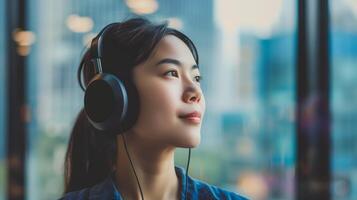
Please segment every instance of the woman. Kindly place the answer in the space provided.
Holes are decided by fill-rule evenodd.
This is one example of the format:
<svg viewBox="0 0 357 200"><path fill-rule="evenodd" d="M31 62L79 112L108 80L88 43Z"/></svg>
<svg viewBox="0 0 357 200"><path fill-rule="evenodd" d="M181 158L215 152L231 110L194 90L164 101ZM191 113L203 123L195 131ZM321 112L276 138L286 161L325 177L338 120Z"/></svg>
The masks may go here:
<svg viewBox="0 0 357 200"><path fill-rule="evenodd" d="M195 46L189 38L177 30L170 28L165 24L155 25L145 19L136 18L107 26L92 42L91 48L85 53L79 68L79 81L82 85L81 77L84 76L84 83L87 87L85 97L85 109L80 112L71 134L65 162L65 196L61 199L151 199L155 200L166 199L246 199L239 195L219 188L187 176L188 164L185 173L183 169L174 165L174 152L177 147L188 148L196 147L200 142L200 132L202 119L205 111L205 101L200 85L200 73L198 65L198 57ZM109 106L114 102L104 100L106 95L101 94L103 89L92 92L88 92L92 86L93 80L102 71L118 78L128 94L121 93L113 96L119 96L124 99L119 104L123 107L116 109ZM110 120L109 125L101 120L97 120L91 114L104 111L118 116L117 120ZM122 106L122 102L126 101L124 97L127 97L128 106ZM118 90L122 87L119 83ZM126 115L121 115L126 111Z"/></svg>

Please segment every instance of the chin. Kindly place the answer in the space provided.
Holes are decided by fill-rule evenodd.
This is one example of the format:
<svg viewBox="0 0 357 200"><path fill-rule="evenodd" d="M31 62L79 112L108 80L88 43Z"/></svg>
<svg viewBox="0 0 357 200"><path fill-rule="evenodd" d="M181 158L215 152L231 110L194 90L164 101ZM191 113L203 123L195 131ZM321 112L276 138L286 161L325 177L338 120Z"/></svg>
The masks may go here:
<svg viewBox="0 0 357 200"><path fill-rule="evenodd" d="M193 144L188 144L183 148L195 148L199 146L200 142Z"/></svg>
<svg viewBox="0 0 357 200"><path fill-rule="evenodd" d="M197 137L193 137L187 138L182 142L180 146L183 148L194 148L198 146L199 146L200 142L200 135L197 135Z"/></svg>
<svg viewBox="0 0 357 200"><path fill-rule="evenodd" d="M181 148L194 148L198 147L200 143L185 143L187 144L176 145L176 147Z"/></svg>

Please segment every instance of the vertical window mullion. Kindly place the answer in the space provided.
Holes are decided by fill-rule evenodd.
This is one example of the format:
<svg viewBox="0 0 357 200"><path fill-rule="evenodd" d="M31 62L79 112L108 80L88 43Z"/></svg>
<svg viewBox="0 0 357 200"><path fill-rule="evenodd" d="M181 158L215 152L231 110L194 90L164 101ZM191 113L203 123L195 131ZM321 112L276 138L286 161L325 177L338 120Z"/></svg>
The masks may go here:
<svg viewBox="0 0 357 200"><path fill-rule="evenodd" d="M26 199L25 190L25 167L26 157L25 159L26 151L26 121L25 123L26 109L25 97L26 71L25 56L21 56L19 52L20 51L18 43L14 39L15 30L16 31L26 30L25 16L26 12L25 0L13 0L9 1L6 1L7 5L6 13L7 19L6 31L7 53L7 114L8 124L6 133L7 137L7 199L14 200Z"/></svg>
<svg viewBox="0 0 357 200"><path fill-rule="evenodd" d="M296 193L296 199L312 200L313 199L323 199L327 200L331 198L330 191L330 127L329 86L329 43L328 34L329 30L328 7L328 0L298 0L298 33L297 78L297 132L296 130L297 138Z"/></svg>

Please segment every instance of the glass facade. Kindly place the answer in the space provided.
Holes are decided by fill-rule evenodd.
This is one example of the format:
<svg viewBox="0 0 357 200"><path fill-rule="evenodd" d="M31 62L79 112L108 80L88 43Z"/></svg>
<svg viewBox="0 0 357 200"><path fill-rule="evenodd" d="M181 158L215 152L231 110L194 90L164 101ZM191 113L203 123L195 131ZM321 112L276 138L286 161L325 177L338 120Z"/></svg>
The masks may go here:
<svg viewBox="0 0 357 200"><path fill-rule="evenodd" d="M258 0L247 1L201 0L191 1L187 0L177 1L151 0L146 9L126 1L97 1L93 0L67 2L38 0L29 4L29 29L36 35L36 42L32 45L28 60L28 98L32 115L29 130L27 176L28 198L37 200L57 198L62 195L63 177L63 162L69 136L75 118L82 106L83 94L77 83L76 72L81 56L90 39L105 25L114 21L120 21L136 15L146 13L145 17L157 22L168 20L170 25L179 29L188 35L197 45L200 57L200 67L203 77L202 84L207 106L203 124L201 145L192 152L190 167L190 175L223 188L241 193L254 199L293 199L294 191L295 144L294 134L295 130L295 70L296 2L292 0L276 0L267 2ZM177 164L184 167L186 163L187 151L179 148L176 158Z"/></svg>
<svg viewBox="0 0 357 200"><path fill-rule="evenodd" d="M346 1L330 0L331 23L330 32L331 54L331 107L333 123L332 124L332 161L331 165L333 181L333 199L346 200L357 199L357 162L356 158L357 152L357 103L357 92L356 88L357 84L357 19L357 1Z"/></svg>
<svg viewBox="0 0 357 200"><path fill-rule="evenodd" d="M5 174L6 166L6 133L6 122L5 117L7 114L5 105L6 97L6 83L7 85L6 78L6 56L7 54L5 50L6 49L5 45L5 0L0 0L0 200L5 200L6 178L6 172Z"/></svg>

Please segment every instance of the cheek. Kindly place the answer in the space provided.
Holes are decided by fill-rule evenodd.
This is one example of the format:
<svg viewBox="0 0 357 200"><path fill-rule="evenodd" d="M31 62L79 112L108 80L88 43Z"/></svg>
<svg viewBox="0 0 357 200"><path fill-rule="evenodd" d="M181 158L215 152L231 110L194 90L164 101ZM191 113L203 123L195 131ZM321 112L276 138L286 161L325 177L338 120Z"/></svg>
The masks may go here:
<svg viewBox="0 0 357 200"><path fill-rule="evenodd" d="M159 84L160 83L151 82L151 83L140 88L139 92L140 98L140 104L141 104L139 116L137 124L138 128L147 132L155 132L152 134L159 134L160 132L167 131L172 129L172 123L176 120L178 107L180 99L180 95L179 93L180 89L174 86Z"/></svg>

